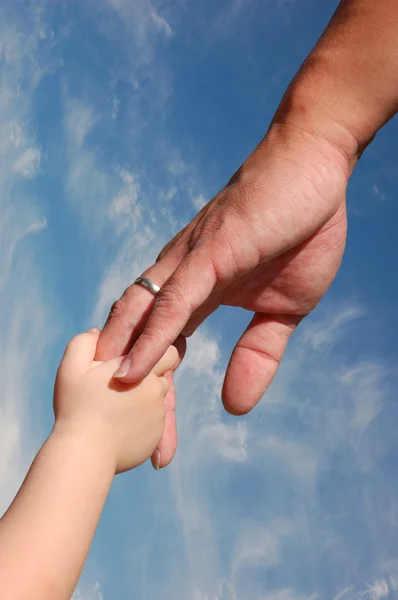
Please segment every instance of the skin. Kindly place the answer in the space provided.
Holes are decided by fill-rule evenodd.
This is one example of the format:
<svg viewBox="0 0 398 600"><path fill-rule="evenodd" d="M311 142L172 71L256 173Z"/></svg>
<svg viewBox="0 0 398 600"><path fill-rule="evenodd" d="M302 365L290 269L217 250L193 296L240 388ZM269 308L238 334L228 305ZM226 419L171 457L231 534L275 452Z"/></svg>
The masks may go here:
<svg viewBox="0 0 398 600"><path fill-rule="evenodd" d="M162 250L156 263L143 273L163 288L155 300L147 290L131 285L112 308L99 342L97 357L107 359L130 352L115 376L128 383L144 377L176 336L189 336L220 305L240 306L254 313L252 322L237 342L226 373L222 395L225 408L234 415L245 414L255 406L274 377L290 337L300 321L312 311L334 280L344 252L346 233L346 189L349 178L360 156L380 128L398 111L398 1L343 0L322 36L291 83L264 138L221 192ZM167 427L153 462L158 466L168 465L178 444L174 412L174 392L172 388L168 396Z"/></svg>
<svg viewBox="0 0 398 600"><path fill-rule="evenodd" d="M10 600L68 600L72 594L82 570L108 493L115 474L135 468L150 457L162 437L166 412L164 401L169 386L163 373L174 370L180 361L176 348L170 348L145 379L138 383L127 385L113 379L113 373L121 362L121 358L103 363L94 360L99 334L99 330L91 330L74 338L67 348L56 378L54 397L55 424L51 433L37 455L16 497L0 522L0 579L1 597Z"/></svg>

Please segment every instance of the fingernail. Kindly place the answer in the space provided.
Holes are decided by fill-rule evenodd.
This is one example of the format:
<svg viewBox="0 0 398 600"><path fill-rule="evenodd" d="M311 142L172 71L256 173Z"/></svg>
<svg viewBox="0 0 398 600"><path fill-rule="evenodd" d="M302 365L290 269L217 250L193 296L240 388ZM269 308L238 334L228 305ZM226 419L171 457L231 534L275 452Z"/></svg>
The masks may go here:
<svg viewBox="0 0 398 600"><path fill-rule="evenodd" d="M121 364L118 370L115 372L114 377L117 378L121 378L125 376L129 371L130 370L131 362L129 357L126 357Z"/></svg>
<svg viewBox="0 0 398 600"><path fill-rule="evenodd" d="M97 328L91 328L87 330L87 333L96 333L100 330Z"/></svg>
<svg viewBox="0 0 398 600"><path fill-rule="evenodd" d="M160 469L160 465L161 455L159 450L156 450L154 454L154 458L153 465L156 470L158 470Z"/></svg>

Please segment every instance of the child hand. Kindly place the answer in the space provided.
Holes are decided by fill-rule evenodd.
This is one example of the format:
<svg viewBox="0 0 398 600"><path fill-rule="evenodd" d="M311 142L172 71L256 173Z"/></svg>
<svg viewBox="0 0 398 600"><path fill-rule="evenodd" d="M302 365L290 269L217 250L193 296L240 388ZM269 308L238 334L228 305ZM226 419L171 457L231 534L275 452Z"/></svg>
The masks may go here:
<svg viewBox="0 0 398 600"><path fill-rule="evenodd" d="M177 350L172 345L150 374L143 381L133 384L125 384L112 377L123 359L119 358L106 362L93 361L99 336L99 330L91 330L73 338L67 347L56 377L54 395L55 430L82 437L90 444L99 444L101 448L107 447L115 458L115 474L134 468L148 459L156 448L162 436L164 426L165 410L164 399L168 390L168 383L163 374L177 366L179 359Z"/></svg>

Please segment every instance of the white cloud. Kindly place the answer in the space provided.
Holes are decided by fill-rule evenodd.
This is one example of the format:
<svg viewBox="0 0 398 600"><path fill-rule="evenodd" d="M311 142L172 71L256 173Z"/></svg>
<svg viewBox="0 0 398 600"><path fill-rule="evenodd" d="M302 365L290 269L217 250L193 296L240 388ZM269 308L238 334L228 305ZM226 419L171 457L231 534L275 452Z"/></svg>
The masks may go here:
<svg viewBox="0 0 398 600"><path fill-rule="evenodd" d="M167 37L171 37L173 35L173 31L170 25L165 18L160 15L153 7L149 7L149 14L152 19L158 28L159 30L163 31L166 36Z"/></svg>
<svg viewBox="0 0 398 600"><path fill-rule="evenodd" d="M162 42L172 39L173 34L173 30L170 24L167 20L152 3L147 0L135 0L133 3L128 0L104 0L104 2L97 6L97 10L101 10L104 4L108 4L121 19L120 23L122 27L126 27L125 36L120 36L119 41L120 44L127 43L126 49L126 53L130 54L130 66L134 68L139 69L145 65L146 70L152 64L158 49L162 46ZM153 74L147 73L148 77Z"/></svg>
<svg viewBox="0 0 398 600"><path fill-rule="evenodd" d="M398 589L398 576L396 575L390 575L389 579L391 588L392 590L397 591Z"/></svg>
<svg viewBox="0 0 398 600"><path fill-rule="evenodd" d="M193 197L192 199L192 203L194 207L198 212L207 204L207 199L206 201L205 197L201 194L198 195Z"/></svg>
<svg viewBox="0 0 398 600"><path fill-rule="evenodd" d="M67 195L81 220L84 228L90 232L89 243L93 243L102 234L107 221L106 217L110 200L117 187L117 174L110 171L100 162L95 149L91 146L88 139L100 120L100 116L96 114L92 106L80 99L74 99L64 87L64 120L67 156L67 163L64 175Z"/></svg>
<svg viewBox="0 0 398 600"><path fill-rule="evenodd" d="M268 435L262 440L260 439L258 445L271 459L278 461L282 469L286 470L289 474L295 476L300 480L306 482L310 489L315 484L318 471L318 464L317 451L303 443L295 442L280 436Z"/></svg>
<svg viewBox="0 0 398 600"><path fill-rule="evenodd" d="M257 600L316 600L317 596L316 594L312 594L309 596L298 593L293 590L289 588L284 588L286 589L274 590L262 596Z"/></svg>
<svg viewBox="0 0 398 600"><path fill-rule="evenodd" d="M47 227L47 221L45 217L40 220L34 221L27 225L25 229L21 231L21 229L24 225L25 219L24 217L20 218L20 222L14 220L15 216L14 211L3 212L4 223L5 222L13 221L13 227L9 228L3 230L3 240L7 240L7 244L4 244L4 247L2 261L2 270L0 276L0 291L4 288L9 280L14 256L18 245L25 237L31 233L35 233L39 232ZM12 216L10 216L10 212L13 212ZM0 227L0 231L4 228Z"/></svg>
<svg viewBox="0 0 398 600"><path fill-rule="evenodd" d="M138 225L141 221L142 209L138 202L140 191L140 185L134 175L124 170L121 170L120 177L124 185L117 193L110 203L109 212L109 216L116 224L117 235L120 235L128 227L130 235L135 234Z"/></svg>
<svg viewBox="0 0 398 600"><path fill-rule="evenodd" d="M94 585L90 586L78 587L72 596L71 600L104 600L104 597L102 593L100 584L97 581Z"/></svg>
<svg viewBox="0 0 398 600"><path fill-rule="evenodd" d="M318 542L315 519L311 520L310 510L319 511L318 487L320 476L341 449L356 451L359 437L363 436L382 408L386 395L382 371L372 370L364 385L359 367L336 356L335 349L366 312L359 304L352 302L340 306L332 305L329 312L303 324L275 383L257 410L246 420L233 420L225 417L220 400L220 394L226 357L218 339L207 329L197 332L189 342L188 353L176 377L180 442L176 458L169 471L172 500L165 510L167 520L175 507L176 526L181 528L184 549L174 557L172 580L158 593L176 600L234 600L241 597L239 586L245 584L247 600L307 600L316 596L297 591L289 582L275 590L254 591L247 573L252 568L277 566L286 552L295 542L290 530L278 531L278 524L289 522L286 506L294 502L295 536L305 545L310 538L315 544L332 544L329 538ZM187 199L199 211L205 201L194 167L167 139L156 148L156 156L163 168L161 185L150 180L150 175L132 159L128 169L107 167L90 145L90 134L94 137L97 120L87 101L80 107L81 117L64 116L80 124L79 132L70 132L71 148L69 155L71 188L86 212L84 220L90 227L94 206L101 231L106 231L116 246L99 284L93 322L102 325L110 306L143 270L152 263L161 247L172 235L177 224L172 221L171 205L177 198L183 180ZM142 43L143 53L130 64L138 85L134 87L138 98L145 99L139 68L145 63L152 66L158 47L152 37L154 26L146 5L113 1L111 6L132 26L133 48ZM251 499L251 484L243 478L242 489L230 491L231 481L239 488L243 468L257 481L273 481L273 489L264 488L264 503L270 514L263 514L258 505L262 503L261 493ZM242 512L240 493L253 502L258 517L243 534L240 525L248 516ZM140 135L151 116L135 106L134 118L136 146L140 146ZM235 550L225 557L226 543Z"/></svg>
<svg viewBox="0 0 398 600"><path fill-rule="evenodd" d="M200 446L196 453L200 454L203 462L208 456L209 460L215 456L229 461L241 463L246 462L248 455L247 442L248 430L245 423L228 424L217 422L216 423L205 425L199 430L196 438L193 442L194 445Z"/></svg>
<svg viewBox="0 0 398 600"><path fill-rule="evenodd" d="M387 370L380 364L368 361L344 369L340 376L340 380L347 389L353 401L352 426L360 431L364 431L377 416L383 407L384 389L384 382L388 381Z"/></svg>
<svg viewBox="0 0 398 600"><path fill-rule="evenodd" d="M113 259L106 267L103 280L100 284L97 302L93 315L93 323L102 326L111 305L123 292L127 286L155 260L158 246L154 243L157 239L154 228L148 225L148 208L142 200L140 203L140 186L132 175L122 170L122 186L116 194L111 202L108 212L113 229L109 235L120 237L120 244Z"/></svg>
<svg viewBox="0 0 398 600"><path fill-rule="evenodd" d="M373 184L372 189L372 191L374 195L380 202L384 202L386 198L385 194L382 192L376 184Z"/></svg>
<svg viewBox="0 0 398 600"><path fill-rule="evenodd" d="M38 31L25 35L9 25L7 18L0 22L0 54L3 62L0 77L0 237L2 241L2 251L0 255L0 336L2 351L2 360L0 364L0 435L1 443L0 466L0 513L4 511L15 494L29 465L33 451L37 446L37 432L32 432L30 420L31 415L30 406L39 404L37 381L37 374L46 372L42 363L44 350L54 335L49 303L43 289L42 273L34 247L34 237L28 238L29 234L37 234L48 225L42 210L20 187L24 178L34 176L40 164L41 152L33 142L33 133L30 129L30 114L32 97L39 81L46 71L36 60L34 70L32 63L40 36Z"/></svg>
<svg viewBox="0 0 398 600"><path fill-rule="evenodd" d="M338 311L333 310L333 313L328 314L321 323L315 322L307 325L303 334L303 339L310 344L313 350L318 351L323 351L326 347L330 347L344 337L344 327L354 320L364 316L365 311L362 307L356 304L348 304L345 306L341 306Z"/></svg>
<svg viewBox="0 0 398 600"><path fill-rule="evenodd" d="M251 523L242 519L240 525L241 533L236 542L236 547L231 567L231 572L234 579L239 575L239 572L248 568L260 568L264 571L268 567L274 566L278 565L281 559L281 551L285 537L292 535L294 529L291 523L283 521L276 521L268 528Z"/></svg>
<svg viewBox="0 0 398 600"><path fill-rule="evenodd" d="M140 43L143 42L145 35L149 35L149 29L153 29L158 31L170 38L173 34L173 30L168 22L156 9L148 0L137 0L134 4L126 0L105 0L109 5L125 19L129 17L136 33L140 33Z"/></svg>
<svg viewBox="0 0 398 600"><path fill-rule="evenodd" d="M220 358L220 349L216 340L198 331L190 341L190 351L184 362L184 369L192 369L196 374L204 376L214 376L214 369Z"/></svg>
<svg viewBox="0 0 398 600"><path fill-rule="evenodd" d="M25 177L29 178L33 176L37 171L40 165L41 159L41 153L39 149L34 147L25 149L22 153L15 161L13 165L13 170Z"/></svg>
<svg viewBox="0 0 398 600"><path fill-rule="evenodd" d="M357 364L335 352L338 343L347 343L349 333L365 312L354 303L340 307L332 304L330 313L307 322L299 331L274 385L257 410L244 421L226 417L219 400L226 359L223 338L205 328L189 340L189 352L177 376L180 445L175 462L169 469L171 496L161 503L167 518L182 530L182 551L170 542L170 561L174 550L173 596L160 588L158 594L178 600L307 600L315 597L297 590L288 578L291 573L286 567L286 582L275 589L267 589L267 580L255 589L247 574L252 568L277 566L295 542L303 551L320 547L326 556L339 534L324 525L322 507L317 494L321 476L341 451L360 459L358 447L385 407L388 371L375 361ZM92 95L77 97L64 85L64 118L66 147L65 187L87 235L87 242L105 246L102 279L98 286L94 323L101 325L112 302L152 262L164 242L175 232L172 209L182 187L186 187L186 198L198 211L206 200L194 168L169 139L156 152L156 158L164 157L161 183L150 181L153 173L138 167L143 162L127 159L128 168L109 166L93 143L106 118L95 103L95 81ZM8 294L10 280L23 276L25 297L17 296L13 318L4 317L4 337L11 350L11 358L3 364L15 380L14 387L5 389L1 421L6 442L3 465L16 456L24 435L28 390L17 374L37 368L28 351L38 343L48 322L40 285L35 286L36 271L30 257L17 254L24 249L19 241L32 242L23 236L46 226L39 208L29 205L27 210L3 213L7 252L2 282ZM141 110L152 90L142 73L157 84L158 66L155 62L162 44L172 33L170 24L150 3L109 0L130 33L117 41L119 49L125 42L132 59L124 73L114 75L130 82L137 99L127 125L138 140L153 115L171 91L167 75L154 94L153 112ZM23 176L33 176L40 164L39 149L25 124L24 108L9 81L2 79L0 102L6 116L0 138L0 149L8 161L7 172L0 171L7 198ZM2 56L19 61L24 40L2 36ZM74 596L77 600L102 600L99 584L90 588L79 587ZM18 473L6 466L3 474L9 490L17 485ZM123 112L117 100L110 108L119 120ZM369 589L380 595L384 585L379 582ZM43 39L45 29L42 22L36 36ZM241 1L231 5L239 13ZM19 270L12 270L16 256ZM245 594L238 587L243 581Z"/></svg>
<svg viewBox="0 0 398 600"><path fill-rule="evenodd" d="M0 304L2 316L0 322L0 332L1 344L4 349L0 372L0 436L2 441L0 463L0 479L2 483L0 494L0 514L4 511L15 494L25 474L36 443L36 436L32 436L29 420L31 414L28 406L38 402L34 397L37 392L32 386L41 361L44 348L54 336L54 330L48 326L50 319L41 290L35 281L35 266L25 254L21 266L15 272L15 277L0 295ZM17 285L16 278L23 280L23 285Z"/></svg>
<svg viewBox="0 0 398 600"><path fill-rule="evenodd" d="M83 147L85 139L99 121L99 117L95 113L93 108L84 104L80 101L74 100L66 100L67 104L65 108L65 123L69 142L73 150L79 150Z"/></svg>
<svg viewBox="0 0 398 600"><path fill-rule="evenodd" d="M345 448L356 455L358 469L367 458L361 449L357 455L358 442L382 409L388 394L387 372L373 363L353 365L332 351L336 343L345 341L365 311L355 305L334 306L332 322L329 317L331 310L326 310L301 329L283 365L273 395L277 396L271 404L265 403L244 421L224 419L220 399L224 359L221 350L208 331L197 332L189 341L188 354L177 376L178 414L180 444L176 459L170 470L171 483L184 533L185 546L190 565L189 574L180 577L184 589L196 590L197 597L215 600L222 582L229 583L227 598L240 598L240 589L245 590L245 598L264 600L303 600L316 599L316 589L304 594L288 587L255 595L251 590L249 568L265 569L279 564L286 550L301 540L316 539L316 520L311 519L306 502L317 511L323 509L318 504L319 477L335 455ZM249 522L250 514L240 514L235 501L232 505L227 482L240 477L239 464L250 471L250 479L273 483L272 504L267 496L272 492L265 486L264 504L270 509L255 521ZM218 541L224 534L235 549L227 567L221 560L223 545ZM289 506L286 493L295 498L295 517L293 522L284 511L283 506ZM218 495L224 499L221 508L214 496L214 481L217 481ZM384 588L372 583L371 593L378 593ZM294 419L295 427L285 427L286 418ZM229 524L225 531L219 522L221 516ZM250 497L252 489L242 490L242 497ZM254 510L261 502L261 497L252 500ZM329 351L321 353L320 349L326 346ZM203 549L198 558L197 548Z"/></svg>
<svg viewBox="0 0 398 600"><path fill-rule="evenodd" d="M390 575L386 577L375 578L369 583L362 587L358 586L359 587L350 586L344 589L335 596L334 596L333 600L381 600L384 598L389 598L392 600L396 600L398 597L398 578L394 575Z"/></svg>
<svg viewBox="0 0 398 600"><path fill-rule="evenodd" d="M389 592L388 584L386 580L380 579L381 580L376 580L371 583L373 584L368 585L368 588L364 594L364 595L368 596L370 600L379 600L388 596Z"/></svg>
<svg viewBox="0 0 398 600"><path fill-rule="evenodd" d="M339 592L338 594L333 597L333 600L341 600L349 593L353 590L353 586L349 586Z"/></svg>

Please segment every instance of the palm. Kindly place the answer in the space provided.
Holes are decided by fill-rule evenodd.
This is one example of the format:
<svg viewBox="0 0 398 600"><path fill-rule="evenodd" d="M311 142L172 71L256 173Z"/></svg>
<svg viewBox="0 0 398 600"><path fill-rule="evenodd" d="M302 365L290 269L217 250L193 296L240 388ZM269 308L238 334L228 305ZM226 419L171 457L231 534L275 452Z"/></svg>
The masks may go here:
<svg viewBox="0 0 398 600"><path fill-rule="evenodd" d="M225 380L223 399L226 408L232 413L243 413L251 409L262 395L274 376L292 331L305 316L314 308L330 286L338 270L344 250L346 234L345 192L346 178L336 161L328 159L320 166L319 154L315 153L312 161L307 157L304 167L297 161L287 169L284 161L268 156L269 168L258 176L257 193L237 198L233 183L222 191L167 249L165 253L185 243L188 238L194 250L202 245L207 251L217 275L217 284L208 298L192 315L183 331L188 336L220 305L238 306L255 313L253 320L240 339L232 355ZM281 181L283 181L283 192L281 196ZM297 210L301 218L297 219Z"/></svg>
<svg viewBox="0 0 398 600"><path fill-rule="evenodd" d="M222 291L212 294L208 301L194 316L185 333L190 334L203 319L220 304L240 307L256 313L251 323L234 350L226 376L223 392L223 402L227 409L234 414L244 413L251 409L264 392L276 371L290 335L299 322L314 308L330 286L338 270L344 250L346 234L346 216L343 203L335 215L314 235L294 248L252 270L231 283Z"/></svg>
<svg viewBox="0 0 398 600"><path fill-rule="evenodd" d="M228 286L223 292L221 303L225 305L238 306L254 312L276 315L283 315L301 318L306 315L314 308L330 286L337 272L344 251L346 232L346 221L344 205L338 213L325 225L307 241L249 272Z"/></svg>

